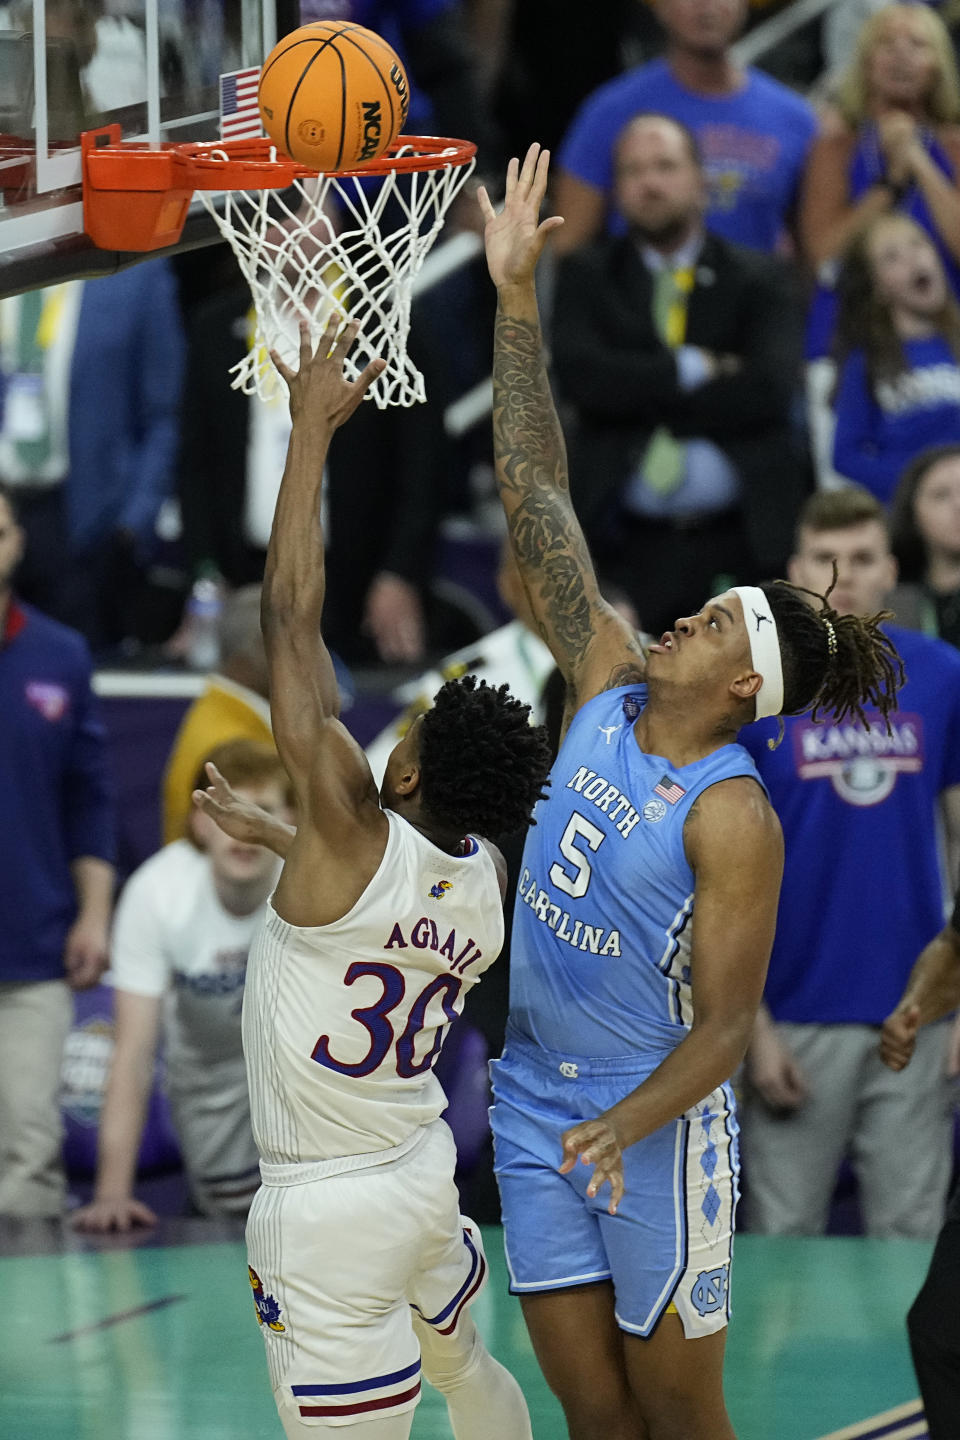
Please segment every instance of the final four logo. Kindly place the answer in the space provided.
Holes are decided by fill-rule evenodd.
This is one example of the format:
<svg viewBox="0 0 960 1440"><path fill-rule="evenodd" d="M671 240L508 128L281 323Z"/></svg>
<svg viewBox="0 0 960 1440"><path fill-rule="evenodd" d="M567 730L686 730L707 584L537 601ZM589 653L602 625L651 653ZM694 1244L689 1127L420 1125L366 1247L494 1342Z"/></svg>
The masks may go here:
<svg viewBox="0 0 960 1440"><path fill-rule="evenodd" d="M248 1275L252 1287L258 1324L262 1325L266 1324L271 1331L278 1332L285 1332L285 1327L280 1320L280 1306L274 1297L265 1293L260 1278L253 1268L248 1265Z"/></svg>

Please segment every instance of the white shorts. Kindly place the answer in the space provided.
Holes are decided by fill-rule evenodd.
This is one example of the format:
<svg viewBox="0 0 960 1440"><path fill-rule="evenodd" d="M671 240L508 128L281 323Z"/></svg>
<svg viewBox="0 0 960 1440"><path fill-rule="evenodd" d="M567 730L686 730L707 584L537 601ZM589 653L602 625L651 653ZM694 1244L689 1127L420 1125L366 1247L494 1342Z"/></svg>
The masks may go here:
<svg viewBox="0 0 960 1440"><path fill-rule="evenodd" d="M478 1228L461 1216L453 1178L456 1149L447 1125L439 1120L426 1127L419 1142L398 1159L296 1183L264 1183L254 1199L247 1223L248 1259L256 1313L265 1340L271 1383L288 1434L307 1424L343 1425L398 1414L416 1406L420 1391L420 1349L412 1326L411 1309L442 1334L453 1334L465 1307L478 1295L486 1279L487 1267ZM316 1167L289 1167L291 1175L315 1172Z"/></svg>

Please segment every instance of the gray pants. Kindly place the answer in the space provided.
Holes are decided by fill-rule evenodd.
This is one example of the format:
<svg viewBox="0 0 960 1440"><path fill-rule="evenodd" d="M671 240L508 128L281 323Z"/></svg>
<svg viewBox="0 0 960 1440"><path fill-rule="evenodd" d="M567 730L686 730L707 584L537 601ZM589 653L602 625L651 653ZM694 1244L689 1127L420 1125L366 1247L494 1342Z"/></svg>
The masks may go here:
<svg viewBox="0 0 960 1440"><path fill-rule="evenodd" d="M61 1063L73 1016L73 996L63 980L45 982L0 984L0 1215L42 1218L60 1215L65 1205L65 1182L61 1158L63 1124L59 1102Z"/></svg>
<svg viewBox="0 0 960 1440"><path fill-rule="evenodd" d="M849 1154L857 1176L865 1231L871 1236L934 1239L942 1223L952 1164L952 1091L945 1072L950 1026L944 1023L921 1029L914 1056L905 1071L896 1074L879 1061L877 1028L858 1025L779 1024L776 1030L803 1070L808 1090L807 1100L794 1112L773 1112L749 1089L741 1109L749 1229L760 1233L784 1235L823 1234L840 1162Z"/></svg>
<svg viewBox="0 0 960 1440"><path fill-rule="evenodd" d="M252 1133L246 1072L242 1055L234 1059L207 1063L200 1074L186 1063L174 1064L168 1055L168 1095L192 1200L201 1213L211 1215L245 1215L260 1184L259 1157Z"/></svg>

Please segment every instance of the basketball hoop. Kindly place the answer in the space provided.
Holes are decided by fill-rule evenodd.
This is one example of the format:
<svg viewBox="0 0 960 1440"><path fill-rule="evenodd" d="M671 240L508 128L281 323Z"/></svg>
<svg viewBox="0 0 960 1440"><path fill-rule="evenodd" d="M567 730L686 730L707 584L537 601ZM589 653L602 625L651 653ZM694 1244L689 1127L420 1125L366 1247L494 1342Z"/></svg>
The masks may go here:
<svg viewBox="0 0 960 1440"><path fill-rule="evenodd" d="M158 148L122 141L118 125L82 136L84 227L96 246L110 250L148 251L177 243L195 190L235 253L254 300L256 324L247 356L231 370L233 387L271 399L283 384L269 359L270 349L295 368L298 362L300 321L305 321L316 341L334 309L360 324L345 371L355 377L373 357L383 357L387 366L368 391L380 408L425 400L423 377L407 355L412 285L441 228L450 205L474 168L476 147L472 143L436 137L401 136L383 157L335 174L321 174L285 158L268 139L164 145Z"/></svg>

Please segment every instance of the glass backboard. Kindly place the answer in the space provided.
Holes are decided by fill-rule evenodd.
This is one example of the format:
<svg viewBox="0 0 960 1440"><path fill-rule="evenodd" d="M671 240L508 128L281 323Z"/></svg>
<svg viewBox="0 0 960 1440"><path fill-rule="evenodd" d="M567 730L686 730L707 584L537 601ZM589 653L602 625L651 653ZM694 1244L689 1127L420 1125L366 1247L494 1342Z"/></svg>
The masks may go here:
<svg viewBox="0 0 960 1440"><path fill-rule="evenodd" d="M299 0L0 0L0 295L67 278L112 270L129 258L94 249L83 233L79 133L108 124L120 124L124 139L159 142L213 139L220 135L220 77L260 64L278 38L299 24ZM185 227L182 245L194 244L214 235L211 222L199 205Z"/></svg>

